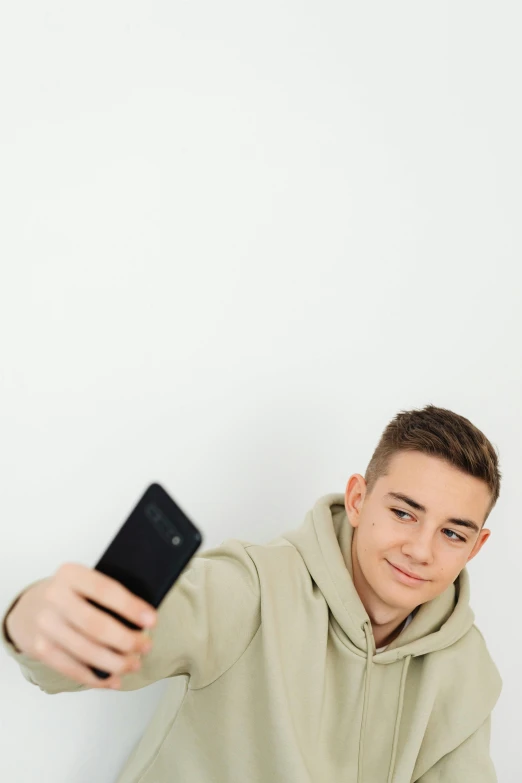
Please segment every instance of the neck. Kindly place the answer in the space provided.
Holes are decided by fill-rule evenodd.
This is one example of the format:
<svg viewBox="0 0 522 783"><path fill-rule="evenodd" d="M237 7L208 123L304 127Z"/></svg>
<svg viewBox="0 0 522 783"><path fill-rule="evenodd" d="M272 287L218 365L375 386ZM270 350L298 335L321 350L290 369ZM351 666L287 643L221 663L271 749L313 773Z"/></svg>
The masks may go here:
<svg viewBox="0 0 522 783"><path fill-rule="evenodd" d="M381 626L375 625L372 621L372 629L376 647L388 646L394 639L398 637L402 630L407 617L389 632L387 626Z"/></svg>

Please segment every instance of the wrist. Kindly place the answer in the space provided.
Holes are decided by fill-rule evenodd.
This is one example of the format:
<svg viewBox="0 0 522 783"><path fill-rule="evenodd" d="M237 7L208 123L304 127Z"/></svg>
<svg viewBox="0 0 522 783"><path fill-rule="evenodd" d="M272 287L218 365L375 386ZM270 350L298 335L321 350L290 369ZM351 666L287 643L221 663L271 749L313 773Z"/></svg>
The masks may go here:
<svg viewBox="0 0 522 783"><path fill-rule="evenodd" d="M12 621L13 610L14 610L18 603L19 598L15 603L10 609L4 619L3 626L3 634L7 642L14 648L17 653L21 653L22 651L17 645L13 637L12 632L12 628L9 621Z"/></svg>

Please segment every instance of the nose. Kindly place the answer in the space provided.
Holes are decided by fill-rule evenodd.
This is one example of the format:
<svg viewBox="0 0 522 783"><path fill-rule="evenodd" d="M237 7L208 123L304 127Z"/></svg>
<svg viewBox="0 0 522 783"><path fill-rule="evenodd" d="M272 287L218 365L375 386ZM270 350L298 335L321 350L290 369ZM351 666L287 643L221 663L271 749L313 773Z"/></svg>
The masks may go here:
<svg viewBox="0 0 522 783"><path fill-rule="evenodd" d="M411 532L407 540L402 547L403 554L407 556L417 563L422 564L429 564L433 562L433 536L429 530L419 530Z"/></svg>

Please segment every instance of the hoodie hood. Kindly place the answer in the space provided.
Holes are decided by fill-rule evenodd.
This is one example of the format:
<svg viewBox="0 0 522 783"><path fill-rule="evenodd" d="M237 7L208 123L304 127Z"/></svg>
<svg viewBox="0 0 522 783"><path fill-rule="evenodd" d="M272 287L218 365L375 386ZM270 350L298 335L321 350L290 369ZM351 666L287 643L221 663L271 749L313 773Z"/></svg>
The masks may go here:
<svg viewBox="0 0 522 783"><path fill-rule="evenodd" d="M345 637L345 643L362 656L368 657L370 651L368 645L373 643L373 636L367 633L371 626L370 619L354 586L351 553L353 530L346 513L343 494L333 493L319 498L313 507L307 514L303 526L285 536L299 551L313 579L321 590L330 609L337 632ZM474 623L474 615L469 605L470 588L468 571L463 569L456 580L442 594L430 601L420 605L411 623L382 653L374 654L373 661L376 665L391 663L406 657L415 657L449 647L468 632Z"/></svg>

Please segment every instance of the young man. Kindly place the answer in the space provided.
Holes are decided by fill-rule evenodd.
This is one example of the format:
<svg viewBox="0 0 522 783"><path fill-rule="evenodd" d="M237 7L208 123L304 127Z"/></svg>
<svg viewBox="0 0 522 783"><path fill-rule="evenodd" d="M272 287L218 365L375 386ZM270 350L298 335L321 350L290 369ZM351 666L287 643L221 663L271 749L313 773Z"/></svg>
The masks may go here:
<svg viewBox="0 0 522 783"><path fill-rule="evenodd" d="M63 565L53 577L32 585L13 603L5 616L4 644L28 680L49 693L112 685L130 691L164 678L172 678L162 704L128 762L117 783L340 783L492 783L497 780L489 753L490 717L501 690L501 680L469 607L469 579L464 565L478 553L491 533L483 526L498 497L500 482L497 455L489 440L468 420L448 410L428 406L421 411L400 412L385 429L364 476L350 475L345 494L330 494L317 500L301 527L264 546L232 540L195 558L158 609L151 634L152 650L138 664L133 653L144 651L145 634L130 629L86 602L87 596L142 625L143 602L103 575L77 564ZM99 682L84 663L116 673L110 680Z"/></svg>

